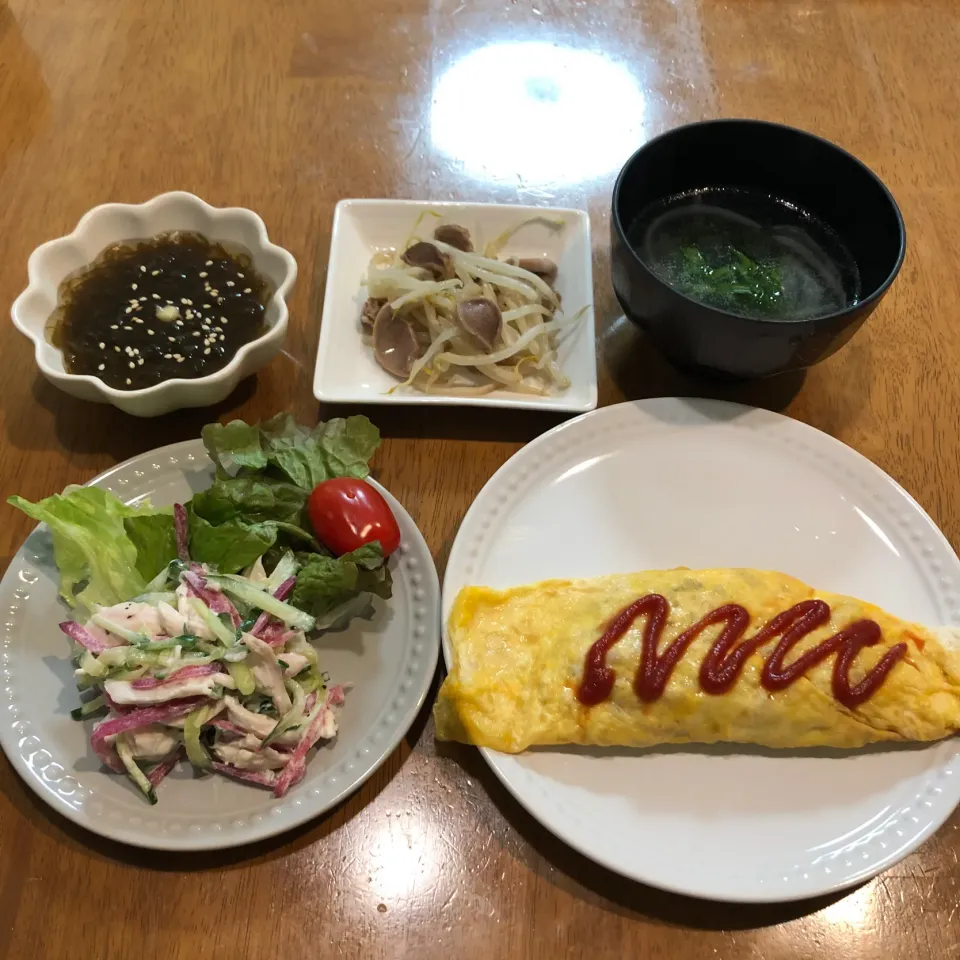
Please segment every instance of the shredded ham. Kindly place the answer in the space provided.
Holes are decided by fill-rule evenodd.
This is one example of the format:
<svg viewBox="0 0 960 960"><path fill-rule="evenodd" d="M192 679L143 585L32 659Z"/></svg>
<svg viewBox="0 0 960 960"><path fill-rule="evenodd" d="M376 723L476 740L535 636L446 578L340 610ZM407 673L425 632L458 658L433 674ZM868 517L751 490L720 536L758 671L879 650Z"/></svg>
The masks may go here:
<svg viewBox="0 0 960 960"><path fill-rule="evenodd" d="M253 635L265 640L269 643L273 644L274 640L269 640L266 636L262 636L262 632L267 628L271 620L271 615L265 612L261 612L251 631ZM274 598L283 601L294 588L296 581L296 577L292 576L282 582L273 594ZM281 628L286 631L285 625L280 624Z"/></svg>
<svg viewBox="0 0 960 960"><path fill-rule="evenodd" d="M108 644L93 634L87 629L75 621L66 621L59 624L61 631L73 640L95 655L119 644Z"/></svg>
<svg viewBox="0 0 960 960"><path fill-rule="evenodd" d="M189 540L188 517L185 507L179 503L175 503L173 509L175 534L178 558L184 563L189 562Z"/></svg>
<svg viewBox="0 0 960 960"><path fill-rule="evenodd" d="M337 685L329 688L324 705L317 711L297 745L289 761L277 779L274 788L275 798L282 798L292 786L299 782L304 775L306 766L305 759L308 752L320 737L331 738L336 732L334 715L331 708L342 705L345 701L344 690L342 686Z"/></svg>
<svg viewBox="0 0 960 960"><path fill-rule="evenodd" d="M234 606L221 592L210 589L202 575L202 569L195 563L190 570L184 572L183 579L192 594L202 600L213 613L218 614L224 613L228 614L234 627L239 627L241 623L240 615Z"/></svg>
<svg viewBox="0 0 960 960"><path fill-rule="evenodd" d="M147 775L147 778L153 787L156 787L176 766L182 756L183 748L178 746L175 750L153 767Z"/></svg>
<svg viewBox="0 0 960 960"><path fill-rule="evenodd" d="M159 706L131 710L118 716L105 719L95 726L91 736L91 746L105 765L118 772L124 772L124 768L112 745L107 742L108 738L155 723L164 723L188 714L202 704L208 702L208 697L193 697L175 701Z"/></svg>

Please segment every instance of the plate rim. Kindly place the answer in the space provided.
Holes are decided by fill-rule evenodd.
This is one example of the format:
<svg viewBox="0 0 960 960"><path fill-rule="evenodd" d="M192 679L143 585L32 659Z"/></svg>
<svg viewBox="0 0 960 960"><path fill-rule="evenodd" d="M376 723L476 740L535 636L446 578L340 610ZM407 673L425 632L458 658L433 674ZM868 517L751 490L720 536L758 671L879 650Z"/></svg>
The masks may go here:
<svg viewBox="0 0 960 960"><path fill-rule="evenodd" d="M914 497L895 479L871 460L837 438L805 422L775 411L730 401L688 396L669 396L626 401L602 407L558 424L519 449L504 462L478 492L463 518L449 553L441 594L441 647L445 669L449 671L452 660L447 624L447 616L453 601L454 588L447 574L459 565L461 551L465 552L471 525L487 510L485 501L519 460L536 455L540 448L554 441L557 436L588 419L615 416L617 411L629 407L646 412L650 404L685 404L705 413L711 410L725 410L735 415L721 420L724 425L742 415L755 414L769 418L771 423L787 422L794 429L815 437L846 457L853 455L855 462L904 498L952 558L959 573L960 560L946 536ZM950 818L960 801L960 783L952 792L959 797L951 806L946 806L907 842L884 857L827 884L820 883L810 888L774 893L772 889L750 895L740 891L722 897L691 884L685 886L652 878L638 872L628 873L603 854L599 855L578 839L575 833L543 820L511 779L509 767L519 761L517 757L480 746L479 751L499 781L524 810L553 835L583 856L625 878L676 894L726 903L766 903L799 901L848 889L889 869L921 846ZM960 757L959 742L952 760L938 765L941 772L952 773L951 767ZM950 741L943 740L930 743L929 749L933 750Z"/></svg>
<svg viewBox="0 0 960 960"><path fill-rule="evenodd" d="M108 818L92 818L90 813L66 803L57 803L50 788L44 786L38 773L29 768L14 741L16 735L11 721L0 724L0 747L20 779L49 807L87 832L130 847L160 851L195 852L237 848L273 838L321 817L361 787L392 755L422 710L436 675L439 652L436 633L440 625L434 622L434 635L427 626L423 635L419 688L411 694L408 706L392 727L392 732L371 753L372 759L359 771L348 774L343 785L312 805L308 793L299 795L294 791L280 802L291 809L287 817L264 817L258 822L250 822L239 835L224 831L181 832L174 834L151 833L149 824L138 818L139 836L124 828L120 837ZM417 602L423 604L423 620L426 625L440 615L440 586L435 561L422 533L408 512L391 493L371 475L365 479L383 494L397 514L406 535L399 552L416 562L416 569L422 580L423 600L410 599L411 610ZM151 449L106 469L81 485L104 487L119 474L152 457L195 454L200 467L213 466L201 439L194 438ZM46 525L36 524L13 555L0 581L0 599L14 598L13 583L25 559L22 555L26 542ZM5 669L9 669L10 640L20 631L7 628L0 650ZM263 792L264 814L269 812L272 795ZM411 532L416 546L411 550L409 539ZM12 699L12 689L8 686L6 700ZM367 734L360 743L359 748L370 738ZM174 469L184 472L179 462Z"/></svg>

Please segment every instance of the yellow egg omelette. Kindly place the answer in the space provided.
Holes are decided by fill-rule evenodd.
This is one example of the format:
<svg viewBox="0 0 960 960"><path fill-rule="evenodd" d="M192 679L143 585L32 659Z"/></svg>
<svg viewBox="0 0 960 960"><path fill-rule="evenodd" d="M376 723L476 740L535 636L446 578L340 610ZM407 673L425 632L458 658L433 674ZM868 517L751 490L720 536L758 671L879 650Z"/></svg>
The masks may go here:
<svg viewBox="0 0 960 960"><path fill-rule="evenodd" d="M776 748L857 747L876 741L931 741L953 735L960 727L960 639L949 629L932 630L900 619L863 600L817 591L788 575L749 569L671 570L606 576L587 580L551 580L501 591L475 585L459 591L447 623L453 661L434 710L438 736L514 754L536 745L650 746L655 744L737 742Z"/></svg>

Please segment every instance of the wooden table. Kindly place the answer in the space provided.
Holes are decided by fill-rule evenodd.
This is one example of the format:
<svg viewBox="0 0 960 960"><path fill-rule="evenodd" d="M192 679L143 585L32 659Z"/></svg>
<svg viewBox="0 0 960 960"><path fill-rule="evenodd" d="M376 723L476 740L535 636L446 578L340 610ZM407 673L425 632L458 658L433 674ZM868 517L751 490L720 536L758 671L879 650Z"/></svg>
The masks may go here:
<svg viewBox="0 0 960 960"><path fill-rule="evenodd" d="M602 402L671 394L709 394L780 409L844 440L898 479L960 545L960 270L960 118L960 8L951 0L701 0L283 0L8 0L0 8L0 301L7 305L25 283L25 261L36 244L70 230L87 208L108 200L140 201L170 189L190 189L214 204L251 206L301 264L286 352L220 407L144 421L68 398L37 377L28 343L4 325L0 491L38 498L151 447L193 437L210 418L259 418L287 408L305 420L319 416L311 386L333 206L342 197L460 198L586 206L593 220ZM657 958L948 958L960 955L960 816L891 872L843 896L783 906L736 907L689 900L621 880L556 842L509 797L470 748L437 754L426 711L386 765L358 794L320 821L255 848L204 856L152 854L99 841L51 813L0 761L0 957L467 958L627 956ZM907 262L891 293L852 343L803 378L720 389L680 375L646 347L619 315L608 281L608 204L614 171L640 141L681 121L733 114L775 119L813 130L849 148L882 175L901 204L909 235ZM390 410L374 412L387 440L377 461L378 476L418 521L442 569L459 521L482 484L518 447L557 421L509 412ZM0 556L12 556L31 524L9 509L0 526Z"/></svg>

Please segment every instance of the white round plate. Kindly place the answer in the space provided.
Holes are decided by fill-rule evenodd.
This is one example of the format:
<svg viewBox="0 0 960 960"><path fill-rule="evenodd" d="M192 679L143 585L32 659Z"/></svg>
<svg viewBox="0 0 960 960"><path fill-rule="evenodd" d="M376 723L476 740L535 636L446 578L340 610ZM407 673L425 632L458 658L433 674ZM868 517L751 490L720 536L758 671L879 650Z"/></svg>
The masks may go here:
<svg viewBox="0 0 960 960"><path fill-rule="evenodd" d="M341 712L338 738L312 755L304 780L280 801L269 792L221 777L199 776L183 763L158 787L159 804L150 807L125 777L105 773L88 742L90 724L74 722L68 713L78 702L66 640L56 626L68 613L57 597L57 576L48 528L38 526L13 559L0 585L4 621L0 629L0 744L17 772L42 799L76 823L107 838L142 847L172 850L201 850L234 846L270 837L322 814L365 781L391 753L414 720L428 692L436 667L440 586L431 555L411 517L389 493L375 483L390 505L401 528L401 547L390 561L395 593L389 602L377 601L373 620L354 620L346 630L327 633L318 644L321 665L336 682L354 682ZM129 460L90 481L131 503L148 497L155 506L168 505L210 485L213 468L199 439L168 446Z"/></svg>
<svg viewBox="0 0 960 960"><path fill-rule="evenodd" d="M714 401L662 398L604 408L563 424L524 447L485 485L460 528L447 568L442 601L445 619L459 589L471 583L504 587L556 577L585 577L643 569L745 567L780 570L824 589L873 600L895 614L931 625L960 624L960 562L943 535L913 499L881 470L845 445L809 426L767 411ZM639 750L549 749L512 756L484 750L486 760L513 795L545 826L584 855L628 877L681 893L726 901L777 901L803 898L852 885L885 869L914 849L942 824L960 799L957 740L925 746L867 748L859 751L772 751L727 745Z"/></svg>

